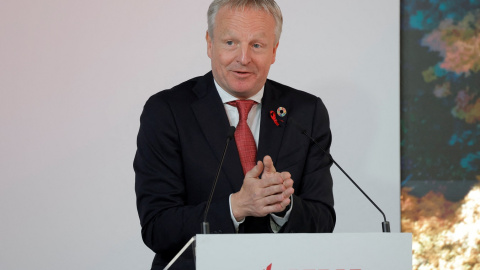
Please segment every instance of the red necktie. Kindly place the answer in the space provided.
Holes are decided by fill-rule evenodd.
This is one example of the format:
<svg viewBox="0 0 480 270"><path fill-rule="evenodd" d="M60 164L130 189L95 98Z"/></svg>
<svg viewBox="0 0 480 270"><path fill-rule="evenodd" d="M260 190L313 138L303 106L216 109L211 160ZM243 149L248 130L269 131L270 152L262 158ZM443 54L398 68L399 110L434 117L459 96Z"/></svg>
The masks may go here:
<svg viewBox="0 0 480 270"><path fill-rule="evenodd" d="M237 100L226 103L228 104L237 107L239 114L239 121L234 135L236 143L244 173L245 174L249 171L255 166L256 162L256 157L257 151L255 141L252 133L247 123L248 115L252 107L256 102L252 100Z"/></svg>

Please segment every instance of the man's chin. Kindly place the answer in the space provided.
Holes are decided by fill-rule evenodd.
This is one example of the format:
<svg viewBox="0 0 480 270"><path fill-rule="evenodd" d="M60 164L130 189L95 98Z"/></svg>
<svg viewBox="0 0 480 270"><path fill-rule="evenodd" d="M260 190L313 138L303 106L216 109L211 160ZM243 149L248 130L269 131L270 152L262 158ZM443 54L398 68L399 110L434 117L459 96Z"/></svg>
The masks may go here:
<svg viewBox="0 0 480 270"><path fill-rule="evenodd" d="M238 98L249 98L257 93L261 89L254 90L254 86L248 86L242 85L242 87L237 87L232 89L232 93L231 94Z"/></svg>

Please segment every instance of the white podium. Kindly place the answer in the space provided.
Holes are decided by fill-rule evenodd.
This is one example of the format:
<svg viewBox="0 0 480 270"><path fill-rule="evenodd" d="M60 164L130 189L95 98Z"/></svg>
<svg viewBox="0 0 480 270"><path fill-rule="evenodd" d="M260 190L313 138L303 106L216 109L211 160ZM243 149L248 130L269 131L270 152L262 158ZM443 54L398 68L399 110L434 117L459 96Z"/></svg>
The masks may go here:
<svg viewBox="0 0 480 270"><path fill-rule="evenodd" d="M412 269L412 235L407 233L333 233L329 234L236 234L196 235L196 270L224 269L235 270L339 270L403 270Z"/></svg>

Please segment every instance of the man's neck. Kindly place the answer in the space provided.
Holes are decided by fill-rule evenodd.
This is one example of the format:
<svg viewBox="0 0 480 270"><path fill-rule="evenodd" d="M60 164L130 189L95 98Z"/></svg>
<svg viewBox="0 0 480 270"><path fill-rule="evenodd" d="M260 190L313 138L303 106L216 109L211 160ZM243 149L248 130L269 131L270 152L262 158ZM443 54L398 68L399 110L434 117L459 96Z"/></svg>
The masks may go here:
<svg viewBox="0 0 480 270"><path fill-rule="evenodd" d="M241 97L241 98L233 96L228 92L223 89L214 79L214 84L220 97L221 97L223 103L225 103L236 100L241 99L248 99L256 101L257 103L261 103L262 98L264 93L264 87L261 88L256 94L252 96L247 98Z"/></svg>

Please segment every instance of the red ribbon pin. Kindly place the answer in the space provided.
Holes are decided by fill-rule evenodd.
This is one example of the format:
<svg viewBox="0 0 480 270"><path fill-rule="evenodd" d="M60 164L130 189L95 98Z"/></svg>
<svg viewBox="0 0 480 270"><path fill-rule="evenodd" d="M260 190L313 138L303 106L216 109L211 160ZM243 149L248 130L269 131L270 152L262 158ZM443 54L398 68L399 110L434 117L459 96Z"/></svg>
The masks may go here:
<svg viewBox="0 0 480 270"><path fill-rule="evenodd" d="M273 111L270 111L270 116L273 121L274 122L276 126L280 126L280 125L276 117L276 115L275 111L271 110ZM280 120L280 121L284 122L281 120Z"/></svg>

